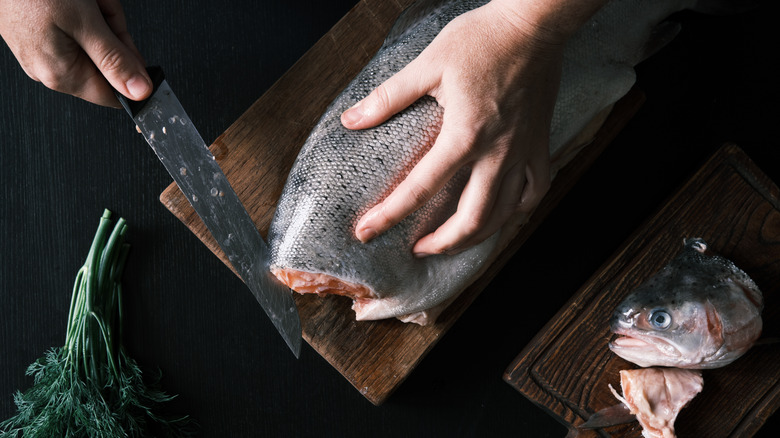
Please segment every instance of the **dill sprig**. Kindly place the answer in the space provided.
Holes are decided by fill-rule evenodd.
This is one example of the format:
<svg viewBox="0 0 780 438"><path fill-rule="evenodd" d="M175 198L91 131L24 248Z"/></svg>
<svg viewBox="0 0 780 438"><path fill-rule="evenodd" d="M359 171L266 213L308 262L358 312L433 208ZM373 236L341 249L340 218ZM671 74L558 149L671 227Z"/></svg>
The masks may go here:
<svg viewBox="0 0 780 438"><path fill-rule="evenodd" d="M160 404L170 401L173 397L158 389L156 383L145 383L140 367L126 352L122 345L122 287L120 281L130 246L124 241L128 226L122 217L112 227L111 212L105 209L90 249L85 264L77 273L71 300L64 346L51 349L27 368L26 375L33 377L33 384L26 392L17 391L13 397L18 410L14 416L0 423L0 438L102 437L189 436L194 434L194 425L188 417L171 418L157 414Z"/></svg>

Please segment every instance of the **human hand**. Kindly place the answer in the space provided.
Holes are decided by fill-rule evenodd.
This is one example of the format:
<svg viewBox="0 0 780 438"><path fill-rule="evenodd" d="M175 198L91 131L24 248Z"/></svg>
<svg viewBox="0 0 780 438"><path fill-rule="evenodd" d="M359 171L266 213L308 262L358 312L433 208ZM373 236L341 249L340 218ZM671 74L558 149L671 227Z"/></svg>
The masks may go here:
<svg viewBox="0 0 780 438"><path fill-rule="evenodd" d="M358 222L355 235L364 242L385 231L422 206L462 167L469 166L472 173L459 201L456 213L436 230L418 241L412 250L416 256L459 252L480 242L496 232L514 214L532 212L550 186L549 129L560 78L563 38L535 27L505 2L491 1L486 5L455 18L414 61L377 88L357 105L342 114L342 124L349 129L364 129L380 124L424 95L432 95L444 110L440 134L429 151L388 197L371 209Z"/></svg>
<svg viewBox="0 0 780 438"><path fill-rule="evenodd" d="M113 93L112 87L127 97L136 100L147 98L153 88L144 67L145 63L127 31L124 14L119 0L0 0L0 33L28 76L51 89L76 96L88 101L105 106L119 107L119 103Z"/></svg>

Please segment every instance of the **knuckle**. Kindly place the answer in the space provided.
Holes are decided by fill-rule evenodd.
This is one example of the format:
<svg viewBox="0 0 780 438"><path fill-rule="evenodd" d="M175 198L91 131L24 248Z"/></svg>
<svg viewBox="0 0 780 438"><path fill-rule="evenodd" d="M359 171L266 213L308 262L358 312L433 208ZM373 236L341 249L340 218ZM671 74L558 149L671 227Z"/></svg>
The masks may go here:
<svg viewBox="0 0 780 438"><path fill-rule="evenodd" d="M115 47L111 47L106 49L103 53L98 64L98 69L105 73L113 73L121 70L123 65L123 52L119 48Z"/></svg>
<svg viewBox="0 0 780 438"><path fill-rule="evenodd" d="M39 72L35 68L34 66L27 62L21 61L19 63L22 69L27 76L31 79L37 82L42 82Z"/></svg>
<svg viewBox="0 0 780 438"><path fill-rule="evenodd" d="M503 218L507 218L520 209L523 205L521 200L518 199L513 202L505 201L506 202L496 203L495 210L498 215Z"/></svg>
<svg viewBox="0 0 780 438"><path fill-rule="evenodd" d="M409 197L409 201L415 206L420 206L426 203L433 195L432 190L422 184L414 182L410 182L408 187Z"/></svg>
<svg viewBox="0 0 780 438"><path fill-rule="evenodd" d="M477 159L484 154L486 150L489 150L492 144L490 141L486 141L484 136L479 127L471 124L462 124L454 134L455 142L453 142L451 149L453 156L457 159L459 163L463 163Z"/></svg>
<svg viewBox="0 0 780 438"><path fill-rule="evenodd" d="M35 71L34 76L31 75L32 78L42 83L46 87L54 91L65 92L68 88L68 83L64 76L60 73L51 69L40 69Z"/></svg>
<svg viewBox="0 0 780 438"><path fill-rule="evenodd" d="M455 163L462 165L475 159L479 154L479 144L476 137L468 132L461 137L460 142L452 145L451 152Z"/></svg>
<svg viewBox="0 0 780 438"><path fill-rule="evenodd" d="M376 108L385 109L390 107L392 102L392 94L389 86L386 82L381 84L374 89L373 93L373 98L374 104Z"/></svg>
<svg viewBox="0 0 780 438"><path fill-rule="evenodd" d="M461 231L462 235L468 236L472 236L482 231L485 227L488 221L487 216L484 212L478 212L473 214L466 217L461 226Z"/></svg>
<svg viewBox="0 0 780 438"><path fill-rule="evenodd" d="M448 234L440 228L433 233L433 237L430 242L428 252L435 254L449 254L457 249L458 242L449 238L449 239L444 235Z"/></svg>
<svg viewBox="0 0 780 438"><path fill-rule="evenodd" d="M60 75L57 68L51 64L48 60L43 57L34 54L30 57L26 51L17 55L18 62L27 76L36 81L41 83L48 88L53 89L51 85L58 85Z"/></svg>
<svg viewBox="0 0 780 438"><path fill-rule="evenodd" d="M461 235L465 237L472 236L476 234L483 228L484 224L475 219L469 219L462 224L460 231Z"/></svg>
<svg viewBox="0 0 780 438"><path fill-rule="evenodd" d="M453 169L460 168L474 161L477 156L475 153L474 138L468 132L451 130L445 134L447 135L440 134L433 146L437 151L440 164Z"/></svg>
<svg viewBox="0 0 780 438"><path fill-rule="evenodd" d="M74 59L59 57L43 57L30 64L30 70L25 69L30 77L52 90L69 94L73 94L80 90L83 85L83 70L78 62L79 58Z"/></svg>
<svg viewBox="0 0 780 438"><path fill-rule="evenodd" d="M530 194L526 198L522 199L518 205L517 204L516 210L521 213L529 213L533 211L540 202L544 193L535 192Z"/></svg>
<svg viewBox="0 0 780 438"><path fill-rule="evenodd" d="M384 206L377 212L376 219L378 222L381 229L385 229L391 227L395 222L393 216L386 210L388 209Z"/></svg>

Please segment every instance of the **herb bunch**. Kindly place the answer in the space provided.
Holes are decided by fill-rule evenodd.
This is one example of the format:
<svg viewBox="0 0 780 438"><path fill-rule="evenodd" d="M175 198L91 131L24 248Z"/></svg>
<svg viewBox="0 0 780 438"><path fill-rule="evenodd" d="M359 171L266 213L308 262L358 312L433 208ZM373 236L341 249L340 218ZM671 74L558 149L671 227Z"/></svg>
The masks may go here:
<svg viewBox="0 0 780 438"><path fill-rule="evenodd" d="M18 410L14 416L0 423L0 438L35 437L105 437L186 436L194 434L193 424L188 417L169 418L156 414L160 404L172 400L171 396L144 381L141 370L135 361L128 356L122 345L122 288L120 280L130 246L124 241L128 225L121 217L112 228L111 213L105 209L84 265L77 273L71 301L64 346L50 349L44 356L29 366L26 374L33 377L33 386L24 392L17 391L13 398Z"/></svg>

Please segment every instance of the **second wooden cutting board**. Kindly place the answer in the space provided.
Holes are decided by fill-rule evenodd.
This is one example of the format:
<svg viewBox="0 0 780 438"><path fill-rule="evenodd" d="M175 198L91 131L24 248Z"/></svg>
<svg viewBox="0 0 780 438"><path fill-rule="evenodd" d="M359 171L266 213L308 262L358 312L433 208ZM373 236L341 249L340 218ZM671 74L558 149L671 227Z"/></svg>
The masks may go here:
<svg viewBox="0 0 780 438"><path fill-rule="evenodd" d="M780 406L780 350L772 340L778 337L777 318L780 308L777 300L780 282L780 189L736 145L725 145L675 193L570 300L528 344L506 371L505 380L529 399L573 430L593 413L618 403L607 385L620 390L619 370L638 368L612 353L607 346L612 337L609 330L609 316L626 295L666 264L681 251L683 238L700 237L705 239L712 251L730 259L756 281L764 295L763 337L771 341L757 344L742 357L727 366L703 371L704 389L680 414L675 426L680 437L734 438L752 436ZM607 437L640 438L642 429L635 422L593 431L579 430L579 437Z"/></svg>

